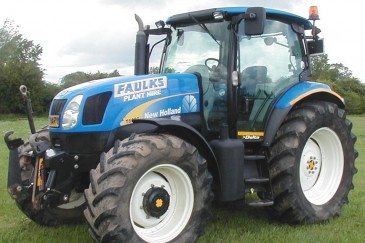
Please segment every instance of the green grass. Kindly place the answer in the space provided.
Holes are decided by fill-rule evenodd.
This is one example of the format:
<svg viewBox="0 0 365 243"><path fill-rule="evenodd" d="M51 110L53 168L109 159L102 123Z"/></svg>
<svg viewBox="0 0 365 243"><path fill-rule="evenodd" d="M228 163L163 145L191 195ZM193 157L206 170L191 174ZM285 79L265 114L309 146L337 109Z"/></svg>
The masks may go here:
<svg viewBox="0 0 365 243"><path fill-rule="evenodd" d="M205 234L198 242L202 242L285 242L364 242L365 228L365 145L365 116L349 116L354 125L353 131L357 136L356 148L360 154L355 164L359 171L354 178L355 190L351 191L349 197L350 203L344 206L341 217L336 218L321 224L292 226L281 224L271 219L263 208L246 208L238 206L231 208L213 208L213 218L207 226ZM68 226L53 228L40 226L32 222L19 211L14 202L9 196L6 189L8 160L8 150L2 139L0 145L0 242L50 242L54 243L61 242L93 242L88 234L86 225ZM19 119L19 117L0 117L0 131L2 135L9 130L15 130L17 136L25 138L29 135L29 127L26 119ZM35 118L36 127L40 128L47 123L46 118Z"/></svg>
<svg viewBox="0 0 365 243"><path fill-rule="evenodd" d="M0 242L50 242L54 243L63 242L93 242L87 232L88 229L86 225L69 226L65 226L54 228L40 226L34 223L21 213L7 192L7 179L8 157L8 150L3 139L1 139L0 146ZM18 137L27 138L30 133L28 122L26 118L17 116L2 116L0 119L0 129L1 137L7 131L11 130L15 131L14 137ZM47 124L47 118L33 118L38 129Z"/></svg>

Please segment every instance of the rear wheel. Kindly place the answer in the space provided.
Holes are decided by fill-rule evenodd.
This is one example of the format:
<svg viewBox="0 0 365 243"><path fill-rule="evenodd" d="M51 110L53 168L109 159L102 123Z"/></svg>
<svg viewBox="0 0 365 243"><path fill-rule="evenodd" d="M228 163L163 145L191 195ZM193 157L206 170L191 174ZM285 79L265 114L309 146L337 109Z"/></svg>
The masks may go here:
<svg viewBox="0 0 365 243"><path fill-rule="evenodd" d="M91 184L89 189L85 190L85 195L88 207L84 212L91 229L91 233L95 240L102 242L166 242L170 241L177 242L195 242L203 232L209 215L209 206L212 199L211 184L212 178L207 169L207 163L199 154L195 147L176 137L169 135L135 135L122 142L117 141L113 149L101 156L101 161L97 169L91 171Z"/></svg>
<svg viewBox="0 0 365 243"><path fill-rule="evenodd" d="M275 201L272 210L275 217L289 223L318 222L340 215L343 204L348 202L348 193L353 188L352 179L357 170L354 165L354 161L357 155L354 145L356 138L351 132L352 124L346 119L344 110L340 109L333 103L321 102L302 104L291 111L276 134L275 140L270 150L270 173Z"/></svg>
<svg viewBox="0 0 365 243"><path fill-rule="evenodd" d="M18 208L28 217L35 222L41 225L51 226L55 226L65 224L72 224L84 222L83 211L85 208L85 200L83 196L83 193L73 190L70 195L69 202L58 206L50 206L46 208L36 209L33 206L31 197L29 197L24 200L20 201L16 201ZM34 167L31 162L29 153L32 149L28 141L26 141L23 146L19 147L19 160L21 171L21 175L23 186L29 186L31 183L30 178ZM36 132L36 142L45 141L50 142L49 133L47 129Z"/></svg>

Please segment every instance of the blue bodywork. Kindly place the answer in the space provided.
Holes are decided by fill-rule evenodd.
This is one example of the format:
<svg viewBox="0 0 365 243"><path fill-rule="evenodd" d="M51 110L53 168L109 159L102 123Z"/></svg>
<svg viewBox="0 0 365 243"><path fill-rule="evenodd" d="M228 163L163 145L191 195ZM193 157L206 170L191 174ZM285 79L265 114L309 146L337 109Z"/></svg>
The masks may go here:
<svg viewBox="0 0 365 243"><path fill-rule="evenodd" d="M275 106L275 109L284 109L289 108L295 104L297 100L298 101L303 98L312 94L321 92L330 93L336 96L343 102L344 102L342 98L331 90L331 89L328 85L320 83L312 82L300 82L292 86L289 90L285 92L277 102Z"/></svg>
<svg viewBox="0 0 365 243"><path fill-rule="evenodd" d="M64 130L61 126L58 128L51 128L51 132L67 132L110 131L123 125L132 123L132 119L141 118L171 117L178 120L180 115L188 113L200 112L200 101L198 79L194 74L163 74L161 75L154 75L132 76L113 78L87 82L67 89L59 93L53 100L68 99L61 114L63 114L65 108L70 100L76 96L82 94L83 98L80 105L80 110L79 117L83 114L87 98L105 92L112 92L110 99L106 107L101 124L83 125L80 119L76 126L68 130ZM62 124L62 115L60 115L60 124Z"/></svg>
<svg viewBox="0 0 365 243"><path fill-rule="evenodd" d="M265 134L263 142L263 146L270 146L273 140L277 130L283 121L294 105L298 104L304 100L312 100L310 101L320 100L332 102L338 105L339 107L344 108L345 104L344 99L339 95L333 91L331 89L328 85L320 83L306 81L302 81L295 84L291 87L278 98L266 123Z"/></svg>

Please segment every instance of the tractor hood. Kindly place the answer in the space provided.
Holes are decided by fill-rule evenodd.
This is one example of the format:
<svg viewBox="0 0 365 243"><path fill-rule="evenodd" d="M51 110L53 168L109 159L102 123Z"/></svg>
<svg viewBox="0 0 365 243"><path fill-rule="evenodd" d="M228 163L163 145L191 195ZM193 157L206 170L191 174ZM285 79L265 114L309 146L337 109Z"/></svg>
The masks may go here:
<svg viewBox="0 0 365 243"><path fill-rule="evenodd" d="M109 131L124 125L132 123L132 119L145 118L169 117L173 119L178 119L182 114L196 112L200 112L200 99L198 78L193 74L157 74L151 75L128 76L91 81L71 87L62 91L56 95L51 105L50 114L50 128L52 132L82 132Z"/></svg>

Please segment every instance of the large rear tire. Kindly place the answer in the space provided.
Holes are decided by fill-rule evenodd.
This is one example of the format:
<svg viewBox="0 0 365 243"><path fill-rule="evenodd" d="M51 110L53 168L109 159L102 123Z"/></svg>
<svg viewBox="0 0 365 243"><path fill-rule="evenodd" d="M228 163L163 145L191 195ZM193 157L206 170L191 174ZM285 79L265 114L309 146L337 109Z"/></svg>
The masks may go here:
<svg viewBox="0 0 365 243"><path fill-rule="evenodd" d="M357 171L354 164L357 153L354 147L356 136L351 133L352 125L350 121L346 119L345 111L339 108L335 104L326 102L305 103L293 109L288 115L276 134L275 140L270 149L270 174L275 202L271 211L277 219L290 223L311 223L320 222L340 215L342 206L348 202L348 192L354 188L352 181L354 175Z"/></svg>
<svg viewBox="0 0 365 243"><path fill-rule="evenodd" d="M66 224L75 224L85 222L83 215L83 211L85 208L85 201L83 195L83 193L73 190L70 196L69 202L58 206L51 206L44 208L34 209L32 202L31 197L21 201L16 201L18 208L29 218L38 224L48 226L56 226ZM21 175L23 186L29 186L31 183L30 178L34 167L31 162L29 152L33 149L27 140L19 149L19 160L21 171ZM37 142L44 141L50 142L48 128L43 130L39 131L35 134L36 138L35 139Z"/></svg>
<svg viewBox="0 0 365 243"><path fill-rule="evenodd" d="M90 173L91 183L89 189L85 190L86 205L85 216L90 226L92 238L100 242L195 242L204 231L209 214L209 207L212 200L211 184L212 178L207 169L206 160L200 156L196 148L179 138L167 134L155 135L142 134L133 136L121 142L117 141L113 149L101 156L101 161L98 167Z"/></svg>

